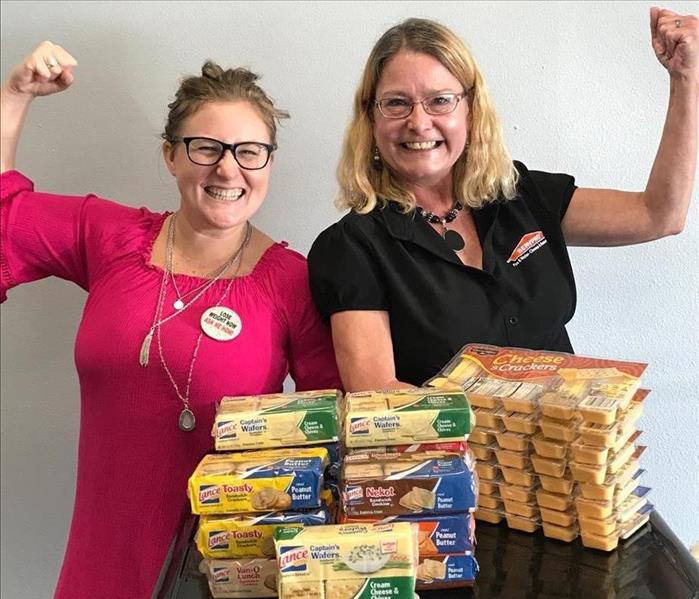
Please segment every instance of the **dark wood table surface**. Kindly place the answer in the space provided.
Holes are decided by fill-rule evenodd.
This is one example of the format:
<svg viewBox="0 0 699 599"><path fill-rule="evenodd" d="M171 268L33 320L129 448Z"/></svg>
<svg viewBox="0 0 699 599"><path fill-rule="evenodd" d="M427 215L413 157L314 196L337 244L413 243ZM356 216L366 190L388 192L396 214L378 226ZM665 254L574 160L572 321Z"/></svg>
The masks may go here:
<svg viewBox="0 0 699 599"><path fill-rule="evenodd" d="M530 534L508 529L505 524L494 525L478 522L476 556L481 568L474 588L420 591L420 599L516 598L531 599L565 598L588 599L699 599L699 566L656 511L652 513L650 521L632 537L620 543L617 549L608 553L584 548L579 541L565 543L545 538L541 532ZM210 595L205 577L198 570L198 554L192 541L197 521L195 516L184 514L181 528L162 571L161 578L152 599L208 599Z"/></svg>

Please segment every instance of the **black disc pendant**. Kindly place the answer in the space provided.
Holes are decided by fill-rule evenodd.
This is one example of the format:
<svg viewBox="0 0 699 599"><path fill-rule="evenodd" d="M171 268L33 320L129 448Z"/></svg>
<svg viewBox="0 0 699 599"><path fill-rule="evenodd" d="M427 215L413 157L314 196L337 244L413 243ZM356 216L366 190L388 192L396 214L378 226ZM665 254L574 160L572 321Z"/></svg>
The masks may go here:
<svg viewBox="0 0 699 599"><path fill-rule="evenodd" d="M461 250L465 247L465 242L462 236L457 232L453 230L446 230L443 237L447 245L452 251L457 252Z"/></svg>

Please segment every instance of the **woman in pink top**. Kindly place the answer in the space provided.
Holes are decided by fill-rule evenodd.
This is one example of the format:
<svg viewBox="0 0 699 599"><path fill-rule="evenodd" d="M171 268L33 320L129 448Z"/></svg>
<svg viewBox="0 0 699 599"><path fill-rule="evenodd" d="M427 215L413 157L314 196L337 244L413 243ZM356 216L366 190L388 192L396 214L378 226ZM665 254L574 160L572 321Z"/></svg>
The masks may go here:
<svg viewBox="0 0 699 599"><path fill-rule="evenodd" d="M201 456L212 448L211 429L216 403L222 396L279 392L287 373L292 375L299 390L338 387L339 381L328 331L321 322L311 302L305 258L251 226L249 222L265 198L275 146L276 121L289 115L275 108L250 71L204 64L201 76L184 79L171 105L163 138L163 159L178 185L181 199L177 212L164 214L124 206L95 196L69 197L34 191L32 182L14 169L15 151L26 114L34 97L63 91L72 84L76 62L63 48L46 41L11 72L1 92L2 163L1 300L13 286L54 275L75 282L89 292L74 349L81 391L81 417L76 498L66 553L55 597L75 599L102 597L135 599L150 598L186 502L186 482Z"/></svg>

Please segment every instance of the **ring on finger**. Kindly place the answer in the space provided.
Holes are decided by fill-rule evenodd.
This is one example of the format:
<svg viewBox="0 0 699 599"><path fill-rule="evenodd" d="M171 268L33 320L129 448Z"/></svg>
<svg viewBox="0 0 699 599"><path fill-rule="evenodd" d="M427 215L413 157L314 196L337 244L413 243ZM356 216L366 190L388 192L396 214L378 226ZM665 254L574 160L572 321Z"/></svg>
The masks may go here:
<svg viewBox="0 0 699 599"><path fill-rule="evenodd" d="M680 19L676 19L674 22L676 28L681 28L682 24L682 21Z"/></svg>

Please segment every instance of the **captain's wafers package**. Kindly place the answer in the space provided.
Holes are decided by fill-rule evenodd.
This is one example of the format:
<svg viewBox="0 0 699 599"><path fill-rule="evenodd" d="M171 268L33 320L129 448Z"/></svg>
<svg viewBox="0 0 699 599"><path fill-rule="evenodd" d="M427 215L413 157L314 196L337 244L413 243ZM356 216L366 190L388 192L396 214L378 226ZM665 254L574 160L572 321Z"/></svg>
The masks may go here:
<svg viewBox="0 0 699 599"><path fill-rule="evenodd" d="M282 394L273 394L256 396L224 397L218 405L212 432L217 450L240 450L324 444L338 441L337 403L341 394L336 389Z"/></svg>
<svg viewBox="0 0 699 599"><path fill-rule="evenodd" d="M189 480L188 489L193 514L222 514L320 508L324 472L328 462L328 452L324 447L209 454L204 457Z"/></svg>
<svg viewBox="0 0 699 599"><path fill-rule="evenodd" d="M422 388L387 392L370 391L347 394L344 399L342 416L343 420L343 437L347 448L405 445L438 442L463 441L467 438L472 426L469 402L461 390L437 390L433 388Z"/></svg>
<svg viewBox="0 0 699 599"><path fill-rule="evenodd" d="M418 558L417 549L417 528L407 522L382 524L350 524L330 526L298 527L291 526L280 528L274 533L279 571L279 596L283 599L413 599Z"/></svg>

